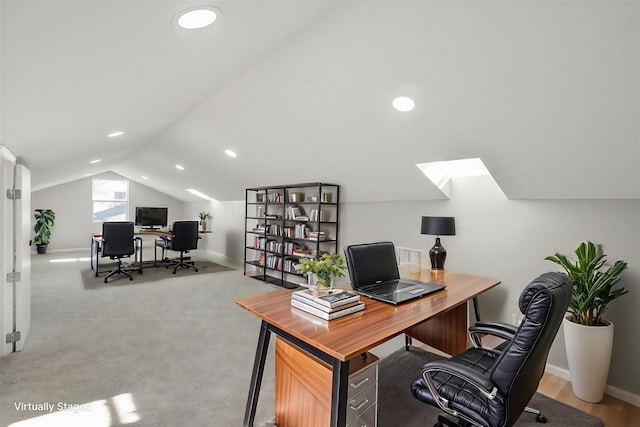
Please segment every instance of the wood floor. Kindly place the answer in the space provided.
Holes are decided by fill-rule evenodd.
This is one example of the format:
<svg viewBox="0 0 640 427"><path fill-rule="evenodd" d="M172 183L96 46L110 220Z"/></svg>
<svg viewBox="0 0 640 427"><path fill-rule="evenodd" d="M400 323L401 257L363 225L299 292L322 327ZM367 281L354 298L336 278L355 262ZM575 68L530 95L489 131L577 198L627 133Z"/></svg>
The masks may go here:
<svg viewBox="0 0 640 427"><path fill-rule="evenodd" d="M640 408L606 394L602 402L594 404L582 401L575 396L572 391L570 382L551 374L545 373L539 386L538 391L554 399L598 417L604 421L606 427L621 427L640 426Z"/></svg>

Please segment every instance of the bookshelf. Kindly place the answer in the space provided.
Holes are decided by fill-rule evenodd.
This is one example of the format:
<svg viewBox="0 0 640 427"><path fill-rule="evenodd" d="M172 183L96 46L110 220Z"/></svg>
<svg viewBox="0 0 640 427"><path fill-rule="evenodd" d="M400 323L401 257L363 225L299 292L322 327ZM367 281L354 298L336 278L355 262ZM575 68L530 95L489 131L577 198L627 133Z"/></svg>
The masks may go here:
<svg viewBox="0 0 640 427"><path fill-rule="evenodd" d="M296 287L306 279L296 271L299 260L304 257L315 258L325 253L338 253L339 197L339 185L316 182L287 185L259 187L246 189L245 200L245 229L244 274L253 278L291 289Z"/></svg>

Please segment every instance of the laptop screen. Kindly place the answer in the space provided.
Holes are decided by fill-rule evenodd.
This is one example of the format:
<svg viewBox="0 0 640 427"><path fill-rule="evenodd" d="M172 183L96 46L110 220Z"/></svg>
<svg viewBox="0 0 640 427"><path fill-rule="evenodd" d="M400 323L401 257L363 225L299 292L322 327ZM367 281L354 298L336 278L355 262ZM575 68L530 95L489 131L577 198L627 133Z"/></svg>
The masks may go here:
<svg viewBox="0 0 640 427"><path fill-rule="evenodd" d="M395 249L392 242L380 242L376 243L362 244L348 246L344 249L350 280L354 290L379 282L384 282L392 280L396 280L400 278L397 264Z"/></svg>

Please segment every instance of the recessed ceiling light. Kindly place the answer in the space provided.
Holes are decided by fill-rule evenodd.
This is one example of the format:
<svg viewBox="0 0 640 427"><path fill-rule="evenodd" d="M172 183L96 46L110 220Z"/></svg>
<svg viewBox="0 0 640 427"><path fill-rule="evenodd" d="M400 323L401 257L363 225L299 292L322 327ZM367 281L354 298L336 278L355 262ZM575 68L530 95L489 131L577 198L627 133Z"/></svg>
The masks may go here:
<svg viewBox="0 0 640 427"><path fill-rule="evenodd" d="M148 177L143 175L140 177L145 180L148 180Z"/></svg>
<svg viewBox="0 0 640 427"><path fill-rule="evenodd" d="M102 161L101 159L96 159L92 160L88 163L93 164L94 164L98 163Z"/></svg>
<svg viewBox="0 0 640 427"><path fill-rule="evenodd" d="M225 149L225 154L230 157L237 157L237 153L232 150L228 149L226 151Z"/></svg>
<svg viewBox="0 0 640 427"><path fill-rule="evenodd" d="M125 133L122 131L116 131L118 132L114 132L107 135L107 137L111 138L123 135Z"/></svg>
<svg viewBox="0 0 640 427"><path fill-rule="evenodd" d="M400 97L396 97L392 102L393 107L397 110L403 112L408 112L414 109L415 105L415 103L411 98L402 96Z"/></svg>
<svg viewBox="0 0 640 427"><path fill-rule="evenodd" d="M184 167L178 164L176 164L175 167L180 170L184 170Z"/></svg>
<svg viewBox="0 0 640 427"><path fill-rule="evenodd" d="M188 9L180 13L177 19L177 23L181 28L188 29L197 29L206 27L212 24L217 18L220 12L218 9L210 6L200 6Z"/></svg>
<svg viewBox="0 0 640 427"><path fill-rule="evenodd" d="M204 199L209 201L216 202L217 200L197 190L193 189L186 189L186 191L196 196Z"/></svg>

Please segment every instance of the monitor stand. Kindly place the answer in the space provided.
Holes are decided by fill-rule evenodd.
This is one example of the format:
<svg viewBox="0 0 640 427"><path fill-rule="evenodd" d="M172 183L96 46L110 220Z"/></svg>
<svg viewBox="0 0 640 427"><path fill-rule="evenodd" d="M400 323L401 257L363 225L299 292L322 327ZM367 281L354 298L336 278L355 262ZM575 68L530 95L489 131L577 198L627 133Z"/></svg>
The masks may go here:
<svg viewBox="0 0 640 427"><path fill-rule="evenodd" d="M141 227L141 230L146 231L158 231L162 228L161 227L149 226L148 226Z"/></svg>

